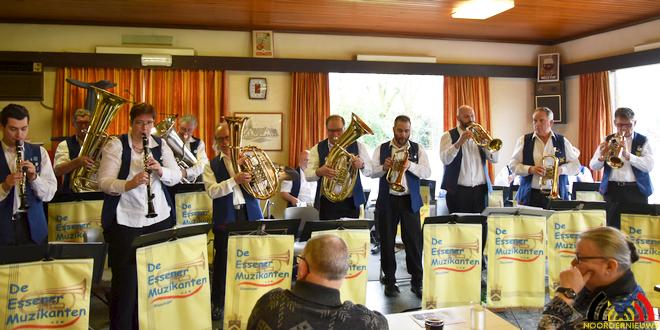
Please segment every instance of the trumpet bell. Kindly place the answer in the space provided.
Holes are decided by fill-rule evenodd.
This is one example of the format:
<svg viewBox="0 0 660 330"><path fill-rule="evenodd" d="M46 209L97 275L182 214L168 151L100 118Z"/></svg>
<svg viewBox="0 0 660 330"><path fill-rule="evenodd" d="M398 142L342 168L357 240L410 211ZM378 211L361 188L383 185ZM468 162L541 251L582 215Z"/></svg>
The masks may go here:
<svg viewBox="0 0 660 330"><path fill-rule="evenodd" d="M503 143L501 139L496 139L498 138L491 140L488 145L488 149L492 151L499 151L501 148Z"/></svg>
<svg viewBox="0 0 660 330"><path fill-rule="evenodd" d="M607 163L610 167L618 169L622 167L624 163L622 159L616 156L612 156L614 157L610 157L607 161Z"/></svg>

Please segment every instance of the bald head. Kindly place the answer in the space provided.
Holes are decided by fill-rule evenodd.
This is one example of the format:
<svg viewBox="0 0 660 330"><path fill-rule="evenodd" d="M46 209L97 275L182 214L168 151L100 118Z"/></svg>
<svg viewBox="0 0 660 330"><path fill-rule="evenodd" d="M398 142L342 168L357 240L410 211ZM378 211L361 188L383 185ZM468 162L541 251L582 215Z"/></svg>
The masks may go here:
<svg viewBox="0 0 660 330"><path fill-rule="evenodd" d="M225 154L225 155L229 155L229 129L227 124L223 122L217 126L214 135L214 148L217 153L221 152Z"/></svg>
<svg viewBox="0 0 660 330"><path fill-rule="evenodd" d="M309 272L317 275L328 280L340 280L344 278L348 270L348 248L343 239L335 235L329 234L323 234L312 238L307 242L302 254L309 266Z"/></svg>
<svg viewBox="0 0 660 330"><path fill-rule="evenodd" d="M299 165L302 169L306 169L308 165L309 157L310 153L309 150L304 150L300 153L299 158Z"/></svg>
<svg viewBox="0 0 660 330"><path fill-rule="evenodd" d="M462 105L458 108L457 113L457 122L458 120L460 126L464 129L473 122L475 121L475 113L474 109L470 106L466 105Z"/></svg>

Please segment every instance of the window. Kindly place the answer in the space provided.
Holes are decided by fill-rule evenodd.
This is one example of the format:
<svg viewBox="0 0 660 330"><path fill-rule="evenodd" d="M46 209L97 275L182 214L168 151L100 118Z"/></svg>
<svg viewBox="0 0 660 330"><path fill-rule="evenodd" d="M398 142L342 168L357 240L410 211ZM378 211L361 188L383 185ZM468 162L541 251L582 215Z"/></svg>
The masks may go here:
<svg viewBox="0 0 660 330"><path fill-rule="evenodd" d="M647 136L651 145L654 156L654 169L650 172L653 188L654 186L654 194L650 196L649 203L660 203L660 130L658 130L658 123L660 123L660 114L659 103L657 97L657 82L660 75L660 64L652 65L616 70L613 76L613 89L614 109L618 107L630 107L635 113L636 122L635 131Z"/></svg>
<svg viewBox="0 0 660 330"><path fill-rule="evenodd" d="M373 130L374 135L363 136L358 140L367 146L371 157L376 147L393 138L392 128L395 117L402 114L409 116L411 120L411 135L410 140L418 143L425 149L430 161L432 172L431 180L437 180L438 188L442 177L442 164L439 158L439 150L440 138L443 132L443 76L426 75L371 74L345 73L330 73L330 105L332 114L338 114L344 117L348 123L352 112L359 116ZM378 181L362 177L364 188L371 189L370 200L374 200L378 186Z"/></svg>

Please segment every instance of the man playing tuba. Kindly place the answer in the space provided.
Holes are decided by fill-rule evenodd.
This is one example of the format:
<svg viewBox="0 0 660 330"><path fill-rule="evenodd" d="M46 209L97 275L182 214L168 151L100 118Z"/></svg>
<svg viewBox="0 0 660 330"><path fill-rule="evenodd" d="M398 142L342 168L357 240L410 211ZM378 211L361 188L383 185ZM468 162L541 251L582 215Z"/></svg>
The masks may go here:
<svg viewBox="0 0 660 330"><path fill-rule="evenodd" d="M391 141L381 144L374 152L372 160L373 172L371 177L380 178L379 191L376 207L377 226L381 241L381 267L385 276L385 295L389 297L398 296L399 290L395 283L396 264L394 248L397 226L400 221L402 238L405 246L408 271L412 276L411 283L411 291L416 294L418 298L422 298L422 254L423 240L420 222L420 209L423 203L420 191L420 179L430 178L431 170L428 158L423 148L418 144L409 140L411 128L410 118L404 115L396 116L393 129L394 137ZM405 173L401 176L392 174L393 172ZM399 155L404 155L404 159Z"/></svg>
<svg viewBox="0 0 660 330"><path fill-rule="evenodd" d="M54 171L56 176L64 176L60 190L64 192L71 192L70 181L72 172L76 169L83 166L90 169L97 165L92 157L86 156L79 156L79 154L89 127L91 119L91 114L89 110L85 109L77 109L73 115L73 125L76 131L74 135L67 138L58 144L54 158ZM94 175L94 180L97 178Z"/></svg>
<svg viewBox="0 0 660 330"><path fill-rule="evenodd" d="M340 169L332 168L326 165L326 159L336 141L344 132L345 121L340 115L331 115L326 120L325 124L328 138L320 142L310 150L309 167L304 171L308 181L320 181L317 186L315 202L314 206L319 210L319 216L321 220L325 220L338 219L343 217L354 218L358 218L360 213L360 205L365 204L366 200L359 175L356 179L356 183L349 197L339 202L333 202L321 194L321 189L324 180L334 178ZM370 176L371 172L370 161L365 162L364 159L370 159L366 146L361 143L356 141L349 145L346 149L349 153L353 155L352 166L357 169L360 169L365 176Z"/></svg>

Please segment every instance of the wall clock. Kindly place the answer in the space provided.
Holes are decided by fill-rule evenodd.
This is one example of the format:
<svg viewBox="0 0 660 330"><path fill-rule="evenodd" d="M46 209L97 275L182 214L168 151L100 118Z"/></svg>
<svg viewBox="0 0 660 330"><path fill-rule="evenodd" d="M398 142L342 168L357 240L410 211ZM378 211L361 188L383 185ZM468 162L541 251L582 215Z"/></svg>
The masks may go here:
<svg viewBox="0 0 660 330"><path fill-rule="evenodd" d="M249 89L249 99L266 99L267 91L267 82L266 78L249 78L248 91Z"/></svg>

